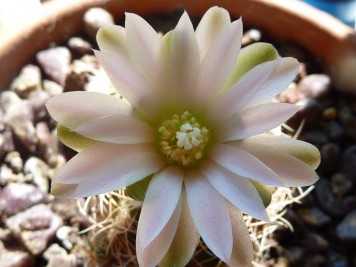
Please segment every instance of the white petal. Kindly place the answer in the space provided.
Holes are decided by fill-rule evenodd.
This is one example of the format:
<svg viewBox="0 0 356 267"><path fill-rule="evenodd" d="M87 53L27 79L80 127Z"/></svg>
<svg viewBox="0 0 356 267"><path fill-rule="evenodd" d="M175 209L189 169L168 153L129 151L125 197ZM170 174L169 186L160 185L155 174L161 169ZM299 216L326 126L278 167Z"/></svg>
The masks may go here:
<svg viewBox="0 0 356 267"><path fill-rule="evenodd" d="M78 91L76 92L70 92L57 95L53 97L47 102L46 107L52 117L60 124L70 129L77 127L82 124L96 118L117 114L128 115L131 113L131 108L128 103L115 97L99 93Z"/></svg>
<svg viewBox="0 0 356 267"><path fill-rule="evenodd" d="M191 259L198 245L200 240L200 236L191 216L187 202L186 198L184 196L182 199L182 211L180 219L176 233L172 243L167 253L162 261L159 265L161 267L169 267L173 266L178 267L184 267Z"/></svg>
<svg viewBox="0 0 356 267"><path fill-rule="evenodd" d="M167 224L153 242L152 242L145 248L142 247L140 241L142 232L139 227L137 231L136 241L136 245L137 259L140 267L155 267L160 262L167 252L172 242L176 232L178 225L180 217L182 206L182 201L180 200L176 208Z"/></svg>
<svg viewBox="0 0 356 267"><path fill-rule="evenodd" d="M205 175L218 192L233 204L237 208L247 214L257 219L265 221L269 221L266 211L261 198L258 193L256 189L249 180L243 177L237 175L231 172L212 161L208 159L200 168Z"/></svg>
<svg viewBox="0 0 356 267"><path fill-rule="evenodd" d="M218 133L217 134L220 140L227 141L239 140L259 134L263 133L276 127L280 125L295 114L299 109L300 107L296 105L284 103L268 103L254 106L237 113L236 115L227 121L220 127L217 129Z"/></svg>
<svg viewBox="0 0 356 267"><path fill-rule="evenodd" d="M277 174L287 187L295 187L308 186L315 183L318 178L317 174L314 171L309 165L298 159L286 153L282 152L277 149L267 145L241 142L237 145L248 151L263 162L267 166L270 168Z"/></svg>
<svg viewBox="0 0 356 267"><path fill-rule="evenodd" d="M155 140L155 135L151 127L142 121L137 119L133 116L117 115L113 115L105 117L98 118L83 124L77 128L72 130L78 133L95 140L119 144L125 144L146 143L151 142Z"/></svg>
<svg viewBox="0 0 356 267"><path fill-rule="evenodd" d="M314 146L306 142L298 140L293 139L289 137L277 136L263 134L249 138L244 140L244 143L261 144L278 150L281 152L286 153L301 160L310 166L315 170L319 166L320 162L320 153L318 149Z"/></svg>
<svg viewBox="0 0 356 267"><path fill-rule="evenodd" d="M252 266L253 254L253 248L248 229L242 215L240 211L236 210L235 208L228 205L231 221L233 233L233 249L230 262L229 261L229 266Z"/></svg>
<svg viewBox="0 0 356 267"><path fill-rule="evenodd" d="M211 112L210 116L210 120L215 122L216 125L220 125L234 114L240 111L245 105L256 91L258 91L261 86L266 80L278 64L279 60L276 60L264 63L257 66L245 74L241 80L234 84L231 88L227 90L218 97L214 102L214 108Z"/></svg>
<svg viewBox="0 0 356 267"><path fill-rule="evenodd" d="M125 24L126 32L127 43L131 45L128 46L128 51L131 59L136 69L140 72L154 90L160 88L160 77L162 76L161 67L159 63L159 54L161 43L161 39L153 28L141 17L135 14L130 13L126 13L126 20Z"/></svg>
<svg viewBox="0 0 356 267"><path fill-rule="evenodd" d="M115 25L108 25L104 26L99 29L96 37L98 45L101 51L109 52L115 54L120 54L127 55L126 33L125 29L121 26Z"/></svg>
<svg viewBox="0 0 356 267"><path fill-rule="evenodd" d="M157 153L153 146L141 144L137 145L119 145L102 143L98 143L83 150L69 161L66 165L57 172L54 180L56 183L71 184L79 184L71 197L80 197L104 193L124 187L136 182L160 169L165 164Z"/></svg>
<svg viewBox="0 0 356 267"><path fill-rule="evenodd" d="M222 91L224 85L229 79L239 53L241 45L242 33L242 23L241 19L234 22L225 28L210 47L205 56L201 64L199 76L199 80L197 89L197 93L200 100L204 99L208 101Z"/></svg>
<svg viewBox="0 0 356 267"><path fill-rule="evenodd" d="M199 64L199 52L193 26L188 15L185 11L175 29L172 31L170 40L168 50L163 60L165 61L167 74L170 83L169 86L169 90L172 90L172 97L181 100L183 105L191 100L192 91L196 89L196 83Z"/></svg>
<svg viewBox="0 0 356 267"><path fill-rule="evenodd" d="M299 70L299 62L294 58L290 58L286 57L280 59L278 65L267 80L259 89L250 99L246 105L246 106L253 106L270 100L277 95L283 90L286 89L289 84L293 81L297 74Z"/></svg>
<svg viewBox="0 0 356 267"><path fill-rule="evenodd" d="M231 23L229 12L225 9L216 6L211 8L205 13L196 29L196 35L199 48L200 56L201 60L204 57L211 45L225 28Z"/></svg>
<svg viewBox="0 0 356 267"><path fill-rule="evenodd" d="M186 174L185 181L187 198L190 211L195 224L202 238L213 253L223 261L227 263L229 260L231 255L233 242L232 235L231 223L227 207L223 198L210 184L205 176L202 175L199 171L193 170L188 170Z"/></svg>
<svg viewBox="0 0 356 267"><path fill-rule="evenodd" d="M146 248L159 234L168 222L172 215L176 207L182 191L183 173L181 169L173 166L165 168L159 175L154 176L148 187L143 204L138 225L139 230L140 228L141 247Z"/></svg>
<svg viewBox="0 0 356 267"><path fill-rule="evenodd" d="M254 156L248 152L240 148L235 145L227 145L223 144L217 146L211 151L209 155L211 159L212 159L227 169L236 174L246 178L253 179L265 184L275 186L284 186L284 184L275 173L262 162Z"/></svg>
<svg viewBox="0 0 356 267"><path fill-rule="evenodd" d="M158 96L152 93L153 92L144 79L137 71L133 66L131 62L127 59L125 55L115 54L99 51L94 51L95 54L117 91L122 96L138 109L144 114L149 113L147 117L156 109L153 109L157 106Z"/></svg>

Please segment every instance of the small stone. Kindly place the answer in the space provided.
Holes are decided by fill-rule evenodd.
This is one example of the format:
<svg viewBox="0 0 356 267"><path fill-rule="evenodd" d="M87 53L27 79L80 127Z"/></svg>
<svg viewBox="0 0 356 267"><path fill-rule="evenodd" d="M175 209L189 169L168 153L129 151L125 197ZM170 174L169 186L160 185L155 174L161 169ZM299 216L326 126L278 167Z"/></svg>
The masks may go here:
<svg viewBox="0 0 356 267"><path fill-rule="evenodd" d="M55 82L50 80L44 80L43 83L43 88L45 92L47 92L50 96L54 96L63 93L64 90L62 86Z"/></svg>
<svg viewBox="0 0 356 267"><path fill-rule="evenodd" d="M71 66L70 71L66 78L64 87L64 91L80 91L85 89L85 85L88 83L89 77L90 75L96 71L92 66L80 60L74 60L72 65Z"/></svg>
<svg viewBox="0 0 356 267"><path fill-rule="evenodd" d="M2 158L9 152L14 150L15 148L13 140L13 136L11 131L9 130L5 130L2 132L0 132L0 158Z"/></svg>
<svg viewBox="0 0 356 267"><path fill-rule="evenodd" d="M34 206L21 213L19 213L11 217L6 220L6 226L14 233L19 236L22 241L30 252L35 255L38 255L44 251L47 247L48 243L52 241L55 236L56 231L63 225L62 219L51 211L50 208L43 204L38 205Z"/></svg>
<svg viewBox="0 0 356 267"><path fill-rule="evenodd" d="M324 74L313 74L305 77L301 79L301 80L298 84L299 90L305 94L307 98L319 98L325 96L330 90L330 85L331 81L330 77Z"/></svg>
<svg viewBox="0 0 356 267"><path fill-rule="evenodd" d="M356 117L350 107L346 106L341 106L338 115L339 120L340 118L341 124L342 124L347 135L354 140L356 140Z"/></svg>
<svg viewBox="0 0 356 267"><path fill-rule="evenodd" d="M78 233L78 229L73 227L65 226L63 226L57 231L56 236L58 240L60 240L62 245L69 251L73 248L74 245L77 241Z"/></svg>
<svg viewBox="0 0 356 267"><path fill-rule="evenodd" d="M336 143L327 143L323 145L322 146L320 150L321 156L321 163L320 168L324 173L328 173L329 174L335 172L339 162L340 154L340 148L338 144Z"/></svg>
<svg viewBox="0 0 356 267"><path fill-rule="evenodd" d="M329 121L325 123L323 123L323 126L325 132L326 132L332 141L337 141L341 140L345 138L345 131L344 129L338 122L334 121Z"/></svg>
<svg viewBox="0 0 356 267"><path fill-rule="evenodd" d="M260 31L256 29L251 29L249 30L243 34L242 41L242 46L245 46L253 43L258 42L262 39L261 38L262 35Z"/></svg>
<svg viewBox="0 0 356 267"><path fill-rule="evenodd" d="M18 173L22 170L23 166L23 161L21 157L19 152L15 151L11 151L13 152L9 152L6 156L4 162L8 164L8 166L14 171L12 172Z"/></svg>
<svg viewBox="0 0 356 267"><path fill-rule="evenodd" d="M39 118L43 118L44 116L42 115L41 117L39 114L40 112L46 110L45 105L48 100L50 97L50 96L47 92L40 90L42 91L35 91L30 93L28 97L28 103L35 113L35 117L39 120Z"/></svg>
<svg viewBox="0 0 356 267"><path fill-rule="evenodd" d="M341 254L336 253L332 251L329 251L328 255L327 253L327 267L350 267L350 265L348 263L346 258Z"/></svg>
<svg viewBox="0 0 356 267"><path fill-rule="evenodd" d="M330 223L331 219L331 218L319 209L315 207L310 207L312 208L306 208L298 209L297 212L300 217L307 223L313 226L320 227L322 227Z"/></svg>
<svg viewBox="0 0 356 267"><path fill-rule="evenodd" d="M76 261L76 259L74 255L68 255L68 254L65 249L64 249L57 244L52 244L43 254L44 258L49 262L46 266L47 267L59 267L57 266L66 267L70 267L77 266Z"/></svg>
<svg viewBox="0 0 356 267"><path fill-rule="evenodd" d="M30 207L42 203L47 203L50 201L50 197L48 194L41 192L38 188L34 186L29 184L24 184L12 183L5 186L1 192L0 190L0 207L2 211L5 215L9 216L13 215Z"/></svg>
<svg viewBox="0 0 356 267"><path fill-rule="evenodd" d="M29 253L25 251L19 250L10 250L6 249L0 242L0 266L3 267L34 267L35 265L35 260L33 256Z"/></svg>
<svg viewBox="0 0 356 267"><path fill-rule="evenodd" d="M66 76L68 72L71 59L71 55L69 50L65 47L57 47L53 48L50 48L46 50L43 50L37 53L36 57L39 64L42 69L51 79L59 84L63 84L65 80Z"/></svg>
<svg viewBox="0 0 356 267"><path fill-rule="evenodd" d="M321 208L330 215L337 218L344 216L345 212L342 205L342 201L339 199L337 199L332 190L331 186L324 178L320 178L315 185L315 191L316 197Z"/></svg>
<svg viewBox="0 0 356 267"><path fill-rule="evenodd" d="M48 192L49 190L49 168L47 164L43 161L40 159L36 157L30 157L25 163L24 169L24 173L28 175L32 178L33 183L34 183L38 186L40 190L44 192Z"/></svg>
<svg viewBox="0 0 356 267"><path fill-rule="evenodd" d="M328 120L332 120L336 119L337 115L337 109L334 107L328 107L330 108L326 108L323 112L323 118L327 119Z"/></svg>
<svg viewBox="0 0 356 267"><path fill-rule="evenodd" d="M71 37L68 42L68 46L73 53L78 55L82 56L86 54L91 54L92 52L92 47L90 43L79 37Z"/></svg>
<svg viewBox="0 0 356 267"><path fill-rule="evenodd" d="M303 238L303 243L307 251L313 253L317 253L324 252L329 246L329 244L327 240L323 237L322 236L315 233L308 233L304 239Z"/></svg>
<svg viewBox="0 0 356 267"><path fill-rule="evenodd" d="M14 80L10 86L10 89L17 93L20 97L25 98L32 92L36 90L40 90L41 88L41 73L39 67L38 67L34 65L26 65L21 71L18 77Z"/></svg>
<svg viewBox="0 0 356 267"><path fill-rule="evenodd" d="M14 106L19 105L24 101L15 93L11 91L5 91L0 93L0 109L2 109L6 113L8 109Z"/></svg>
<svg viewBox="0 0 356 267"><path fill-rule="evenodd" d="M356 181L356 167L355 169L356 163L356 145L351 145L343 152L342 157L341 169L343 173L347 174L350 179L354 181Z"/></svg>
<svg viewBox="0 0 356 267"><path fill-rule="evenodd" d="M328 138L324 132L315 130L310 131L306 132L301 136L301 138L302 140L312 144L318 147L328 142Z"/></svg>
<svg viewBox="0 0 356 267"><path fill-rule="evenodd" d="M103 26L110 25L114 25L114 21L113 17L109 12L104 9L100 8L91 8L85 13L84 18L84 25L86 32L92 41L96 41L96 35L98 30Z"/></svg>
<svg viewBox="0 0 356 267"><path fill-rule="evenodd" d="M350 242L356 242L356 210L354 210L345 217L338 225L336 230L337 236L341 241Z"/></svg>
<svg viewBox="0 0 356 267"><path fill-rule="evenodd" d="M287 250L286 251L285 257L288 259L288 266L300 266L304 258L305 252L302 247L292 247Z"/></svg>
<svg viewBox="0 0 356 267"><path fill-rule="evenodd" d="M293 82L283 91L281 93L278 97L279 102L288 103L294 104L304 99L305 97L298 89L297 85Z"/></svg>
<svg viewBox="0 0 356 267"><path fill-rule="evenodd" d="M353 195L349 196L346 196L343 200L342 204L344 209L345 209L345 212L351 212L352 210L356 210L356 196L352 196Z"/></svg>
<svg viewBox="0 0 356 267"><path fill-rule="evenodd" d="M351 191L353 187L353 183L351 179L346 175L342 173L336 173L331 176L331 178L330 183L332 191L335 196L340 199L346 194Z"/></svg>

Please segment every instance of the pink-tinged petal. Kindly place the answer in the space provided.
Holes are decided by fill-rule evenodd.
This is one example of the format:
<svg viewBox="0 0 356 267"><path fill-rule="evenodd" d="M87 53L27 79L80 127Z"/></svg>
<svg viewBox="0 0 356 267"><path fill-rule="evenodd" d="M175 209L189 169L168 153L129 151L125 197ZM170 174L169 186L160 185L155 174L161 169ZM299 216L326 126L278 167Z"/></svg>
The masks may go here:
<svg viewBox="0 0 356 267"><path fill-rule="evenodd" d="M121 26L115 25L108 25L100 28L98 31L96 38L99 47L101 51L109 52L114 54L127 55L128 55L127 50L126 33L125 29Z"/></svg>
<svg viewBox="0 0 356 267"><path fill-rule="evenodd" d="M200 240L200 236L191 216L185 195L182 199L182 211L179 222L177 230L171 245L165 256L158 266L163 267L169 267L173 266L178 267L182 267L186 266L191 259L198 245Z"/></svg>
<svg viewBox="0 0 356 267"><path fill-rule="evenodd" d="M162 74L161 66L159 63L159 54L161 43L161 39L157 33L144 19L139 16L135 14L130 13L126 13L126 20L125 24L127 41L130 45L128 47L128 52L133 63L136 69L140 72L154 90L160 88L160 82Z"/></svg>
<svg viewBox="0 0 356 267"><path fill-rule="evenodd" d="M200 100L204 99L209 101L224 89L224 85L229 79L239 53L241 45L242 33L242 21L240 19L227 26L216 39L210 47L205 56L201 64L197 90L197 95Z"/></svg>
<svg viewBox="0 0 356 267"><path fill-rule="evenodd" d="M241 212L236 209L230 205L228 205L231 220L233 235L233 249L230 261L228 266L241 266L245 267L252 266L253 256L253 246L250 237L248 229L241 213Z"/></svg>
<svg viewBox="0 0 356 267"><path fill-rule="evenodd" d="M267 166L273 170L279 177L284 183L288 187L295 187L308 186L315 183L318 179L318 177L314 170L307 164L300 160L286 153L282 152L277 149L267 145L259 144L254 144L250 142L242 142L237 145L247 151L248 151L260 160Z"/></svg>
<svg viewBox="0 0 356 267"><path fill-rule="evenodd" d="M153 177L150 183L146 193L141 212L138 227L141 231L140 236L141 247L144 249L156 238L168 222L172 215L176 207L181 195L183 180L183 172L181 169L174 166L169 166L160 173Z"/></svg>
<svg viewBox="0 0 356 267"><path fill-rule="evenodd" d="M189 97L195 89L199 65L199 52L193 26L188 15L185 11L176 27L168 37L169 42L164 41L164 45L167 51L163 53L163 59L167 74L167 78L169 82L169 88L172 93L172 98L181 99L184 105L189 99Z"/></svg>
<svg viewBox="0 0 356 267"><path fill-rule="evenodd" d="M293 81L297 74L299 70L299 62L294 58L285 57L280 59L277 67L273 71L270 76L260 88L256 92L249 100L245 107L256 105L270 100L277 95L282 91L287 88L288 85Z"/></svg>
<svg viewBox="0 0 356 267"><path fill-rule="evenodd" d="M105 52L99 51L94 51L94 52L100 63L108 75L115 88L121 96L122 96L132 104L136 108L144 114L149 116L153 112L155 112L155 107L157 107L158 96L154 94L146 81L138 72L133 66L131 62L127 58L125 55L117 53L113 54Z"/></svg>
<svg viewBox="0 0 356 267"><path fill-rule="evenodd" d="M78 91L74 92L70 92L57 95L53 97L47 102L46 107L52 117L60 124L70 129L76 128L77 127L84 123L97 118L116 114L127 115L131 114L131 108L128 103L115 97L99 93Z"/></svg>
<svg viewBox="0 0 356 267"><path fill-rule="evenodd" d="M217 146L211 151L209 155L211 159L218 163L230 171L240 176L258 181L265 184L275 186L284 186L284 182L280 180L277 174L257 158L250 153L240 148L235 145L230 145L222 144Z"/></svg>
<svg viewBox="0 0 356 267"><path fill-rule="evenodd" d="M200 169L205 175L217 191L229 201L237 208L247 214L257 219L265 221L269 221L263 202L254 185L247 179L243 177L237 175L231 172L212 161L208 159L202 165Z"/></svg>
<svg viewBox="0 0 356 267"><path fill-rule="evenodd" d="M314 146L306 142L298 140L293 139L289 137L268 135L264 134L249 138L244 140L244 143L250 143L258 145L264 145L288 154L304 162L308 165L315 170L320 164L320 153L318 149Z"/></svg>
<svg viewBox="0 0 356 267"><path fill-rule="evenodd" d="M72 130L84 136L95 140L100 141L119 144L128 144L147 143L155 141L155 135L151 127L144 122L132 116L118 115L113 115L105 117L98 118L83 124Z"/></svg>
<svg viewBox="0 0 356 267"><path fill-rule="evenodd" d="M134 145L119 145L102 143L98 143L83 150L74 157L62 168L58 171L53 182L67 184L78 184L74 193L70 193L69 197L81 197L99 194L107 192L128 186L157 171L164 166L164 162L158 154L153 146L144 144Z"/></svg>
<svg viewBox="0 0 356 267"><path fill-rule="evenodd" d="M264 63L257 66L245 74L242 79L237 82L229 89L220 95L214 102L214 107L209 116L211 121L214 121L217 126L223 123L244 107L251 97L261 86L268 78L274 69L278 64L279 60L275 60L268 62ZM222 109L225 112L221 112Z"/></svg>
<svg viewBox="0 0 356 267"><path fill-rule="evenodd" d="M233 117L227 121L220 127L216 130L220 140L225 141L230 141L239 140L263 133L276 127L280 125L295 114L300 108L299 106L291 104L285 103L268 103L251 107L239 112Z"/></svg>
<svg viewBox="0 0 356 267"><path fill-rule="evenodd" d="M145 248L142 247L140 240L142 240L141 236L142 232L139 227L137 231L136 241L136 245L137 259L140 267L153 267L157 266L159 262L160 262L167 252L172 242L176 232L182 210L182 200L180 199L175 210L172 215L168 222L158 236Z"/></svg>
<svg viewBox="0 0 356 267"><path fill-rule="evenodd" d="M231 21L229 13L226 9L215 6L211 8L205 13L196 29L196 36L198 44L200 54L200 58L203 59L206 53L212 44L221 33L224 29L230 25Z"/></svg>
<svg viewBox="0 0 356 267"><path fill-rule="evenodd" d="M189 208L194 222L202 238L213 253L224 262L229 262L232 250L233 241L230 217L223 197L211 186L206 177L202 175L199 171L191 169L186 172L185 182L187 199Z"/></svg>

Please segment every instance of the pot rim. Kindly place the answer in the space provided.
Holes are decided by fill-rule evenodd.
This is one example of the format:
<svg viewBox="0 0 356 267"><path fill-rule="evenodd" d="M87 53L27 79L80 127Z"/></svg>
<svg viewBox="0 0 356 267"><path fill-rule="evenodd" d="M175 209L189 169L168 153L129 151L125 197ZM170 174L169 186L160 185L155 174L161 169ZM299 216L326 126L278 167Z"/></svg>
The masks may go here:
<svg viewBox="0 0 356 267"><path fill-rule="evenodd" d="M172 12L178 9L186 9L190 15L200 16L211 6L218 5L227 9L234 18L242 16L245 24L259 28L277 40L293 42L302 46L325 62L339 87L356 93L356 79L354 74L349 73L348 69L356 69L356 31L325 12L316 9L305 3L295 0L276 1L272 0L154 0L147 1L135 0L54 0L45 2L36 17L25 21L13 28L0 32L1 41L0 46L0 90L6 88L22 67L33 59L36 52L47 47L52 43L59 43L80 32L84 24L82 19L86 10L92 7L101 7L110 11L115 18L123 17L124 12L133 12L143 15L154 12Z"/></svg>

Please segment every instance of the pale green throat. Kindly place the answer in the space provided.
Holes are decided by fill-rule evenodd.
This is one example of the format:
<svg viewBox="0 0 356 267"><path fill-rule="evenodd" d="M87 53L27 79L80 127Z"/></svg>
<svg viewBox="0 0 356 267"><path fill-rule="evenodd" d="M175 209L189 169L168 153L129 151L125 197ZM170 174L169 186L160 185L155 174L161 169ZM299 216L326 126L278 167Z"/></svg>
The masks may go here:
<svg viewBox="0 0 356 267"><path fill-rule="evenodd" d="M192 114L187 111L180 115L175 114L169 119L162 122L158 130L160 140L159 144L161 152L165 155L170 163L186 167L187 166L192 166L203 157L209 138L209 130L205 127L200 125L200 124Z"/></svg>

